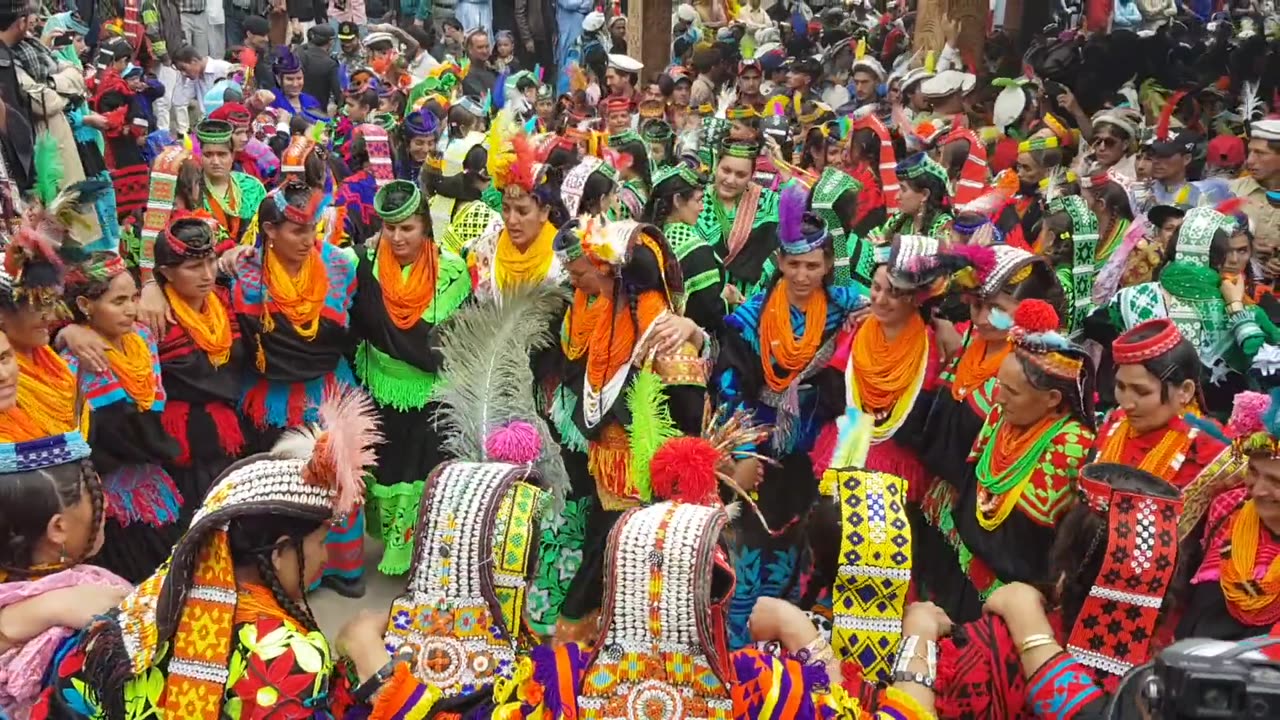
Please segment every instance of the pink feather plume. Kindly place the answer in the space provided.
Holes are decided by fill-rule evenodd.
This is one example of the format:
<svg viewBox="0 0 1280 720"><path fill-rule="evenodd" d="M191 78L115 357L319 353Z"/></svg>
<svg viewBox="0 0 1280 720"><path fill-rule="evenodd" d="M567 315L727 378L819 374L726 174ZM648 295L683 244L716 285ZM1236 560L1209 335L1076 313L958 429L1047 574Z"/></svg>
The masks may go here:
<svg viewBox="0 0 1280 720"><path fill-rule="evenodd" d="M948 251L968 261L981 278L988 277L996 265L997 260L995 252L989 246L973 245L958 245L953 247Z"/></svg>
<svg viewBox="0 0 1280 720"><path fill-rule="evenodd" d="M303 475L308 483L327 485L337 493L334 503L335 515L344 515L359 505L364 495L364 471L378 462L375 446L384 441L373 400L362 389L334 387L327 390L318 410L322 434L317 438L315 449Z"/></svg>

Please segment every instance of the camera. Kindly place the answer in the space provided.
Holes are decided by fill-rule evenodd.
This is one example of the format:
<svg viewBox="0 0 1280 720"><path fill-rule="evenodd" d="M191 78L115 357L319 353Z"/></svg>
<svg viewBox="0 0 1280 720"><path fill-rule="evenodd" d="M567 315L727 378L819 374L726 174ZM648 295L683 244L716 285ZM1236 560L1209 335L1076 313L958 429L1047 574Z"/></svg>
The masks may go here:
<svg viewBox="0 0 1280 720"><path fill-rule="evenodd" d="M1206 639L1189 639L1180 641L1163 650L1152 662L1134 669L1126 676L1111 703L1107 718L1126 718L1137 717L1166 720L1231 718L1280 720L1280 637L1262 637L1239 642L1229 642Z"/></svg>

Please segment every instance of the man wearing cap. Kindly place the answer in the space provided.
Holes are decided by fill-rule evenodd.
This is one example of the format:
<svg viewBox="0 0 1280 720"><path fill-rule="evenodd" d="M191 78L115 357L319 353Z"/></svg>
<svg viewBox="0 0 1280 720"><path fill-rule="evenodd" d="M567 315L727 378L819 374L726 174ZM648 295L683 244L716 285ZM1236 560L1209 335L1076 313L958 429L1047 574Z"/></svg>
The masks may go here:
<svg viewBox="0 0 1280 720"><path fill-rule="evenodd" d="M813 89L821 76L822 67L819 61L813 58L803 58L792 61L787 70L787 84L788 94L793 97L791 107L792 113L799 113L801 104L806 100L815 98Z"/></svg>
<svg viewBox="0 0 1280 720"><path fill-rule="evenodd" d="M352 22L343 22L338 25L337 36L340 45L338 59L341 66L348 72L353 69L367 64L367 54L360 39L358 27Z"/></svg>
<svg viewBox="0 0 1280 720"><path fill-rule="evenodd" d="M1232 192L1244 200L1244 212L1249 216L1255 229L1254 248L1255 256L1266 256L1276 259L1263 268L1271 278L1280 277L1280 117L1273 117L1253 122L1250 127L1248 150L1245 165L1248 174L1230 184Z"/></svg>
<svg viewBox="0 0 1280 720"><path fill-rule="evenodd" d="M323 111L327 114L330 103L340 108L343 101L338 61L333 57L331 49L336 33L333 27L323 24L314 26L307 31L307 42L298 48L297 55L304 77L303 94L312 96L319 102Z"/></svg>
<svg viewBox="0 0 1280 720"><path fill-rule="evenodd" d="M608 64L605 75L605 79L610 95L625 98L629 101L635 101L636 87L643 64L636 60L625 55L610 53L608 57Z"/></svg>
<svg viewBox="0 0 1280 720"><path fill-rule="evenodd" d="M1136 181L1135 152L1143 118L1140 113L1131 109L1113 108L1100 111L1092 117L1092 134L1090 141L1092 153L1082 153L1080 169L1083 169L1085 160L1089 157L1113 175L1123 180L1123 185Z"/></svg>
<svg viewBox="0 0 1280 720"><path fill-rule="evenodd" d="M885 70L878 60L868 54L855 59L852 68L853 101L857 107L878 103L880 98L879 91L880 86L885 82L886 76Z"/></svg>
<svg viewBox="0 0 1280 720"><path fill-rule="evenodd" d="M246 46L254 50L257 60L253 70L253 82L256 89L274 90L276 85L271 63L270 23L266 18L258 15L246 17L242 24L244 32L244 41Z"/></svg>
<svg viewBox="0 0 1280 720"><path fill-rule="evenodd" d="M1157 135L1147 142L1145 148L1151 159L1151 194L1156 203L1189 207L1216 203L1228 194L1225 183L1218 181L1207 181L1191 182L1188 177L1189 167L1199 138L1193 131L1182 129L1168 132L1163 138Z"/></svg>
<svg viewBox="0 0 1280 720"><path fill-rule="evenodd" d="M737 86L737 99L740 104L754 109L758 113L763 112L766 100L761 91L761 87L763 80L763 73L759 60L749 58L739 62Z"/></svg>
<svg viewBox="0 0 1280 720"><path fill-rule="evenodd" d="M920 87L922 94L931 107L934 115L940 117L948 117L965 113L964 99L976 86L976 76L950 68L922 81Z"/></svg>

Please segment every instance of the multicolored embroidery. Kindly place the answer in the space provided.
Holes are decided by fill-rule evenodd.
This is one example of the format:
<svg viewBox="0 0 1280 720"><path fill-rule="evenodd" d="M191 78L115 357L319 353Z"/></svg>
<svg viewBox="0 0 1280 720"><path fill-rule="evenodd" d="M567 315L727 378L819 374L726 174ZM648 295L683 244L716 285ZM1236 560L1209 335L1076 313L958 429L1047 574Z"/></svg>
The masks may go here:
<svg viewBox="0 0 1280 720"><path fill-rule="evenodd" d="M452 462L437 468L428 482L428 493L423 503L408 591L394 602L385 639L390 651L409 650L412 673L421 681L439 688L446 698L473 692L499 678L512 678L536 524L544 506L545 493L525 481L526 470L507 464Z"/></svg>

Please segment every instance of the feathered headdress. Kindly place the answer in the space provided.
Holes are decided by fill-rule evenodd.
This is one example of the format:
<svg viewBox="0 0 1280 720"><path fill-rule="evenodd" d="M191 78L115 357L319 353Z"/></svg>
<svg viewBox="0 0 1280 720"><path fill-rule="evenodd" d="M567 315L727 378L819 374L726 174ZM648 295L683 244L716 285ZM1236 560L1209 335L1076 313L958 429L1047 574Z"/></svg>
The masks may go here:
<svg viewBox="0 0 1280 720"><path fill-rule="evenodd" d="M1013 315L1014 326L1009 333L1009 341L1018 355L1032 363L1048 374L1069 381L1080 382L1086 364L1092 362L1085 353L1059 332L1060 320L1052 305L1043 300L1031 299L1021 302Z"/></svg>
<svg viewBox="0 0 1280 720"><path fill-rule="evenodd" d="M494 121L489 130L487 169L495 187L503 192L515 188L531 195L536 187L538 171L537 154L534 146L527 135L521 129L508 127L505 123Z"/></svg>
<svg viewBox="0 0 1280 720"><path fill-rule="evenodd" d="M720 408L717 412L705 412L701 436L683 436L667 439L655 453L650 464L651 488L654 501L673 500L705 505L720 505L719 487L723 484L755 512L763 527L769 527L753 500L723 469L735 460L754 458L763 463L773 463L771 459L755 453L742 451L737 448L759 444L769 437L771 427L753 424L750 414L740 409L732 413Z"/></svg>
<svg viewBox="0 0 1280 720"><path fill-rule="evenodd" d="M1248 391L1237 394L1233 403L1233 410L1225 432L1232 441L1233 450L1240 456L1258 456L1272 458L1280 457L1280 389L1273 389L1269 395Z"/></svg>
<svg viewBox="0 0 1280 720"><path fill-rule="evenodd" d="M530 354L549 347L554 340L550 331L551 319L564 310L566 299L562 290L546 286L528 286L506 293L502 302L464 307L456 313L442 333L440 351L445 360L434 399L441 405L435 421L440 425L442 446L453 458L478 462L502 461L517 464L536 464L539 473L559 503L563 500L569 484L558 446L538 412L533 392L535 383L528 360Z"/></svg>
<svg viewBox="0 0 1280 720"><path fill-rule="evenodd" d="M319 409L320 426L290 432L269 453L257 454L231 465L215 482L168 560L114 611L91 626L84 641L85 671L107 716L124 717L124 684L168 658L166 683L170 690L159 701L161 713L197 720L215 720L222 716L223 697L230 670L232 636L228 633L209 633L201 620L211 617L234 617L238 597L227 527L232 520L249 517L313 519L317 524L352 511L363 499L363 473L377 460L373 448L382 441L372 400L361 390L346 388L328 391Z"/></svg>
<svg viewBox="0 0 1280 720"><path fill-rule="evenodd" d="M825 221L816 214L807 211L808 199L808 190L803 184L793 181L783 189L779 203L778 235L782 252L787 255L801 255L821 248L830 238Z"/></svg>

